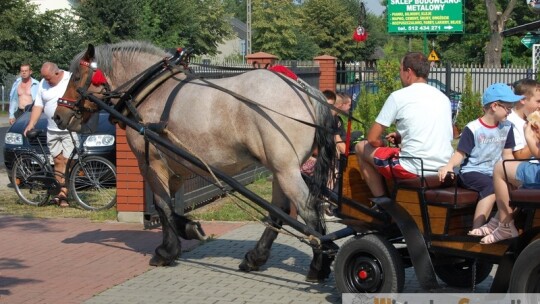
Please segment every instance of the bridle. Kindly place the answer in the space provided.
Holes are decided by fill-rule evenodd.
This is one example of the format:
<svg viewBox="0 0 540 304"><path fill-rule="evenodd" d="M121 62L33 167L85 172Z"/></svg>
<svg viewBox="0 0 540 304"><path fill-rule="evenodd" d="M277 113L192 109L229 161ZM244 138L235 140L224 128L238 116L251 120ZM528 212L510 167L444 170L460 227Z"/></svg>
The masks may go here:
<svg viewBox="0 0 540 304"><path fill-rule="evenodd" d="M88 74L84 86L77 88L78 95L80 96L76 99L65 98L63 97L59 98L57 102L58 106L66 107L74 111L78 114L82 114L83 112L92 113L99 111L99 108L94 109L85 107L84 104L84 100L88 99L88 94L99 93L107 96L110 91L110 87L103 73L97 66L96 62L90 62L85 60L81 60L80 65L88 68ZM91 84L95 86L103 86L102 90L99 92L89 92L88 90Z"/></svg>

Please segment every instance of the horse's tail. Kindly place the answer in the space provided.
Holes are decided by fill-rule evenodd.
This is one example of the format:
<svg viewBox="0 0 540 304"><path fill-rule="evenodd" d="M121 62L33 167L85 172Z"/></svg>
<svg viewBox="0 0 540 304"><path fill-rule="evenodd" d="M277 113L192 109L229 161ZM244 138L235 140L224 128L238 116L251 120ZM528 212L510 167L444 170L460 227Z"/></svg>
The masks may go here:
<svg viewBox="0 0 540 304"><path fill-rule="evenodd" d="M336 149L334 135L331 131L333 128L334 119L330 110L326 105L326 98L318 89L316 94L317 98L312 100L315 112L315 123L318 127L316 129L314 141L314 145L318 151L313 174L308 184L310 192L310 197L311 201L319 196L324 188L327 187L328 180L334 176L334 170L336 163Z"/></svg>

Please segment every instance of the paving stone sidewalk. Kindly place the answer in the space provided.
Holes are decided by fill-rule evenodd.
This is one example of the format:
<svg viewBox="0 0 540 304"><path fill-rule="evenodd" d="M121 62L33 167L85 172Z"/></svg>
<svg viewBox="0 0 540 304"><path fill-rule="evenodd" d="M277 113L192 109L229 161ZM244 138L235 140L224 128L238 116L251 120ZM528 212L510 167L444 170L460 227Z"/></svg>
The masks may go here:
<svg viewBox="0 0 540 304"><path fill-rule="evenodd" d="M238 271L238 266L247 250L252 249L264 228L259 224L248 224L231 231L184 254L173 267L156 268L106 291L85 302L89 304L132 303L276 303L284 304L291 303L341 303L341 296L335 287L334 275L324 284L312 284L304 281L311 257L311 248L291 236L280 235L273 247L271 259L260 272L246 273ZM406 272L405 293L422 292L413 271L410 267ZM476 292L487 292L492 281L492 276L476 287ZM442 287L438 292L472 292L469 290L461 290Z"/></svg>
<svg viewBox="0 0 540 304"><path fill-rule="evenodd" d="M161 241L161 230L143 230L142 224L130 224L113 222L107 223L97 223L84 219L37 219L6 216L0 216L0 303L61 303L80 303L116 285L120 284L153 268L147 264L155 248ZM207 234L219 236L224 233L241 226L246 223L220 222L202 222ZM183 250L189 250L198 245L197 241L184 241Z"/></svg>

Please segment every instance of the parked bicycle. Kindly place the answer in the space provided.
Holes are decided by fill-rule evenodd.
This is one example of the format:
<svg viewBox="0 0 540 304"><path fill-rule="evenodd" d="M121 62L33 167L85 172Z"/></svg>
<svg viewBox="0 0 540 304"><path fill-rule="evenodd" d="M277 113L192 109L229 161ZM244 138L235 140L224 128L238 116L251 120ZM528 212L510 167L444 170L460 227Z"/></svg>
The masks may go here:
<svg viewBox="0 0 540 304"><path fill-rule="evenodd" d="M101 210L110 208L116 204L116 168L110 161L100 156L86 155L83 144L77 144L73 138L75 148L68 159L66 171L63 175L66 186L69 190L69 197L85 210ZM45 150L38 136L45 131L36 129L27 132L28 140L37 140L40 148L41 154L32 149L26 149L18 154L11 173L14 187L17 194L24 203L36 206L47 205L51 196L59 195L62 185L55 178L59 173L54 171L50 156Z"/></svg>

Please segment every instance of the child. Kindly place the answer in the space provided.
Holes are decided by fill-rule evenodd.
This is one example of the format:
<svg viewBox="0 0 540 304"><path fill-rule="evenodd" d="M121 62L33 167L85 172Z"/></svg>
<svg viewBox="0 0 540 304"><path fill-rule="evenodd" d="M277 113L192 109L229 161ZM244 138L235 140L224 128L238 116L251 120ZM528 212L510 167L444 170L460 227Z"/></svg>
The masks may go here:
<svg viewBox="0 0 540 304"><path fill-rule="evenodd" d="M439 169L439 177L442 182L448 172L453 172L454 168L461 164L459 175L460 184L464 187L478 192L480 196L473 219L473 228L468 235L481 236L487 235L497 228L499 222L494 216L489 223L485 224L495 202L495 195L492 176L494 166L499 159L513 159L512 152L514 145L514 138L512 130L512 123L505 119L510 112L514 103L519 101L525 97L513 93L510 87L503 83L495 83L488 87L484 93L482 100L484 115L476 120L468 123L463 131L456 151L452 156L447 164Z"/></svg>
<svg viewBox="0 0 540 304"><path fill-rule="evenodd" d="M537 110L540 106L540 85L536 80L530 79L522 79L514 84L514 94L526 96L524 98L515 104L511 114L508 115L508 120L514 124L514 131L513 129L515 144L513 151L514 158L519 159L526 159L532 156L531 152L525 141L524 134L524 128L527 116Z"/></svg>
<svg viewBox="0 0 540 304"><path fill-rule="evenodd" d="M525 161L523 162L509 162L503 166L503 162L498 162L495 167L493 175L493 179L498 210L499 224L493 232L482 239L480 243L487 244L498 242L505 239L516 237L518 233L513 220L513 211L509 204L509 190L507 185L506 176L511 184L516 187L531 188L540 189L540 163ZM540 158L540 122L540 113L534 112L528 116L529 122L525 124L524 137L529 149L533 157Z"/></svg>

